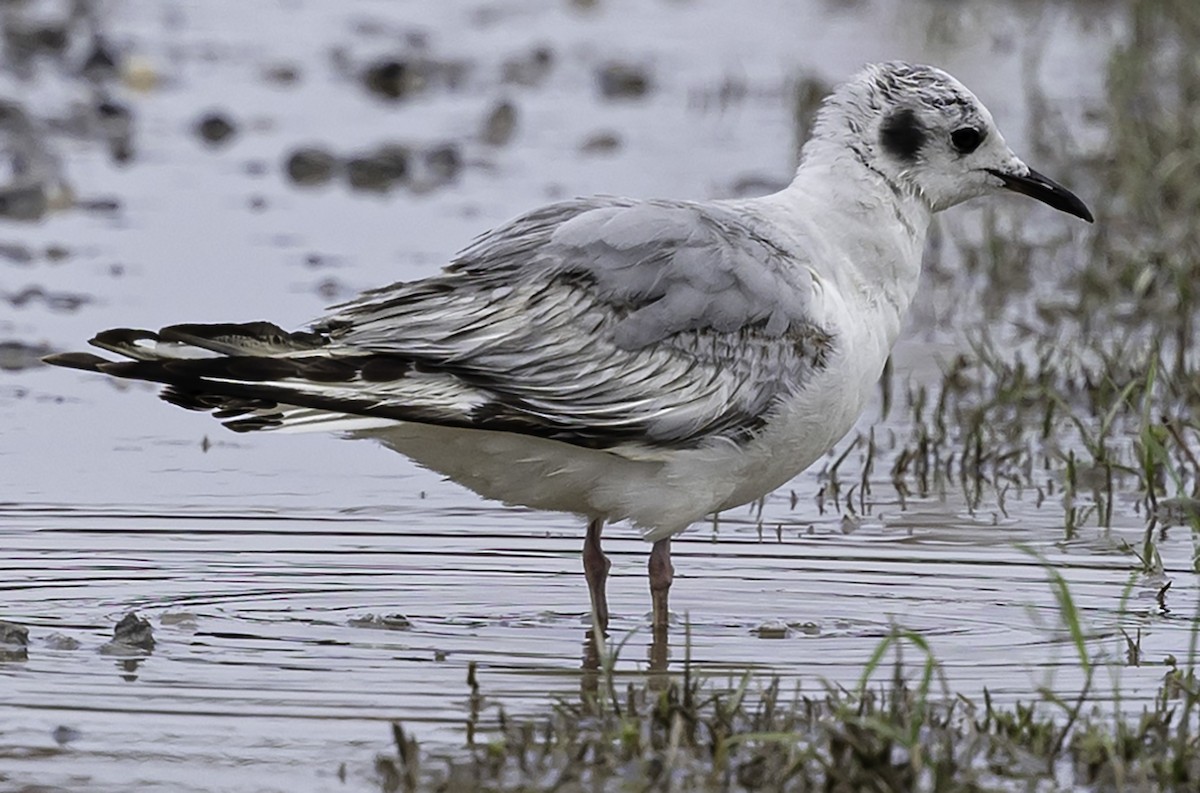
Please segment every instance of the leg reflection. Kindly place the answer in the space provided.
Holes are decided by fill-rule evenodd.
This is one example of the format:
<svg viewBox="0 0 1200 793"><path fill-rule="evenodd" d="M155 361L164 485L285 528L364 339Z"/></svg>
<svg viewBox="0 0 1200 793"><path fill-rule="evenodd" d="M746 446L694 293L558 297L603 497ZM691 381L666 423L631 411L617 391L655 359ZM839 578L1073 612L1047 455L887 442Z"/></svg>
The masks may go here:
<svg viewBox="0 0 1200 793"><path fill-rule="evenodd" d="M600 648L595 630L589 629L584 633L583 652L580 680L580 699L586 710L593 708L600 693Z"/></svg>
<svg viewBox="0 0 1200 793"><path fill-rule="evenodd" d="M650 685L657 690L668 678L667 672L670 654L668 625L655 625L652 629L652 640L648 650L648 654L650 678Z"/></svg>

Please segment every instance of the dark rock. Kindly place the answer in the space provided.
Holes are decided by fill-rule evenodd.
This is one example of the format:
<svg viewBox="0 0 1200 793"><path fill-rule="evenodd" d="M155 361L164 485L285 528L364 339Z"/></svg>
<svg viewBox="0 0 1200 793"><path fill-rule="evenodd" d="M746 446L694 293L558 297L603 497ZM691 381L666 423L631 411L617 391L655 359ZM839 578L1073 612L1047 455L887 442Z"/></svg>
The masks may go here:
<svg viewBox="0 0 1200 793"><path fill-rule="evenodd" d="M516 107L512 102L504 100L495 104L485 118L481 135L484 142L493 146L502 146L510 142L515 132L517 117Z"/></svg>
<svg viewBox="0 0 1200 793"><path fill-rule="evenodd" d="M436 181L443 183L452 181L456 178L462 167L462 159L457 143L447 143L436 146L425 153L424 158L427 169Z"/></svg>
<svg viewBox="0 0 1200 793"><path fill-rule="evenodd" d="M0 644L6 644L24 647L28 645L28 628L19 624L6 621L0 621Z"/></svg>
<svg viewBox="0 0 1200 793"><path fill-rule="evenodd" d="M39 286L31 286L16 292L2 295L2 299L15 308L20 308L32 303L41 301L49 310L63 312L72 312L92 301L91 297L82 294L65 292L49 292Z"/></svg>
<svg viewBox="0 0 1200 793"><path fill-rule="evenodd" d="M99 134L107 143L110 156L115 163L126 163L133 158L132 136L133 132L133 115L129 108L111 99L104 99L96 104L94 111Z"/></svg>
<svg viewBox="0 0 1200 793"><path fill-rule="evenodd" d="M595 155L600 154L611 154L617 151L622 144L620 136L614 132L598 132L591 135L580 144L580 151L585 154Z"/></svg>
<svg viewBox="0 0 1200 793"><path fill-rule="evenodd" d="M651 88L651 78L644 67L630 64L618 63L610 63L600 68L597 74L597 83L601 93L607 99L641 98L647 94Z"/></svg>
<svg viewBox="0 0 1200 793"><path fill-rule="evenodd" d="M195 125L196 134L205 142L211 146L220 146L229 143L236 134L237 129L234 123L226 116L218 112L214 112L205 115Z"/></svg>
<svg viewBox="0 0 1200 793"><path fill-rule="evenodd" d="M37 49L50 53L61 53L66 49L69 39L65 25L50 23L38 27L32 31L32 38Z"/></svg>
<svg viewBox="0 0 1200 793"><path fill-rule="evenodd" d="M293 64L273 64L263 68L261 73L265 81L282 87L289 87L298 83L301 77L301 72L300 67Z"/></svg>
<svg viewBox="0 0 1200 793"><path fill-rule="evenodd" d="M34 255L27 245L14 242L4 242L0 244L0 259L16 264L25 265L31 264L34 259Z"/></svg>
<svg viewBox="0 0 1200 793"><path fill-rule="evenodd" d="M374 155L374 159L383 173L393 181L401 181L409 176L411 153L407 147L397 144L384 144L377 149Z"/></svg>
<svg viewBox="0 0 1200 793"><path fill-rule="evenodd" d="M18 341L0 342L0 371L16 372L36 368L44 365L40 359L54 351L45 344L30 344ZM3 632L0 628L0 643L3 643Z"/></svg>
<svg viewBox="0 0 1200 793"><path fill-rule="evenodd" d="M0 661L25 661L28 657L28 629L18 624L0 620Z"/></svg>
<svg viewBox="0 0 1200 793"><path fill-rule="evenodd" d="M396 144L388 144L368 153L351 158L345 162L346 179L352 189L376 192L387 192L397 183L407 178L410 168L410 153L407 148Z"/></svg>
<svg viewBox="0 0 1200 793"><path fill-rule="evenodd" d="M404 60L389 58L373 62L364 69L360 77L361 82L372 94L391 101L397 101L411 94L418 88L421 81L410 63Z"/></svg>
<svg viewBox="0 0 1200 793"><path fill-rule="evenodd" d="M43 184L28 184L0 189L0 217L15 220L37 220L43 217L48 211L50 207L49 196Z"/></svg>
<svg viewBox="0 0 1200 793"><path fill-rule="evenodd" d="M347 623L353 627L368 628L390 630L409 630L412 626L411 620L402 614L389 614L383 615L367 614L361 617L351 618Z"/></svg>
<svg viewBox="0 0 1200 793"><path fill-rule="evenodd" d="M118 71L118 56L101 36L97 36L93 38L90 52L84 60L80 68L80 73L84 78L97 82L108 80L115 76Z"/></svg>
<svg viewBox="0 0 1200 793"><path fill-rule="evenodd" d="M327 183L334 177L338 163L334 155L324 150L313 147L308 147L294 150L286 161L285 168L288 176L292 183L303 186L313 186Z"/></svg>
<svg viewBox="0 0 1200 793"><path fill-rule="evenodd" d="M115 627L113 643L125 645L146 650L152 650L155 645L152 626L147 620L141 618L134 612L128 612Z"/></svg>
<svg viewBox="0 0 1200 793"><path fill-rule="evenodd" d="M554 61L553 51L547 46L542 45L534 48L525 56L513 58L505 62L502 68L502 80L507 83L512 83L525 86L535 86L540 84L551 71Z"/></svg>
<svg viewBox="0 0 1200 793"><path fill-rule="evenodd" d="M82 732L77 729L63 725L59 725L50 734L57 744L64 746L83 737Z"/></svg>
<svg viewBox="0 0 1200 793"><path fill-rule="evenodd" d="M70 651L79 649L81 645L77 639L64 634L55 632L48 635L42 639L42 643L49 649L63 651Z"/></svg>

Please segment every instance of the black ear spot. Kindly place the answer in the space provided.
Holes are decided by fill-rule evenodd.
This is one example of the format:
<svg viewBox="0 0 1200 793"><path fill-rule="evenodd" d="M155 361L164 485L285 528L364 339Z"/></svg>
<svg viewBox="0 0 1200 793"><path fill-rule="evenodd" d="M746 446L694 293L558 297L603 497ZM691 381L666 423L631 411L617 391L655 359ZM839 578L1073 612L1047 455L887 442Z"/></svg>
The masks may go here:
<svg viewBox="0 0 1200 793"><path fill-rule="evenodd" d="M962 154L969 154L978 148L983 141L985 136L979 129L969 126L954 130L951 134L951 141L956 150Z"/></svg>
<svg viewBox="0 0 1200 793"><path fill-rule="evenodd" d="M920 151L926 140L925 130L911 109L902 109L885 118L880 129L880 140L884 150L896 158L906 162L912 162L917 159Z"/></svg>

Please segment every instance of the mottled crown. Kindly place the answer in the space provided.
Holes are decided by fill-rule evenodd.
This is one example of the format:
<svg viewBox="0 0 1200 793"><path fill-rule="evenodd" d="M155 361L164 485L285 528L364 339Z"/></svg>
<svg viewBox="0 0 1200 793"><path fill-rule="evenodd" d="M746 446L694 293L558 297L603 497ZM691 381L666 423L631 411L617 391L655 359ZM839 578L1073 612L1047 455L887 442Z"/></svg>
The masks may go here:
<svg viewBox="0 0 1200 793"><path fill-rule="evenodd" d="M901 157L906 151L914 157L920 147L923 131L935 116L944 127L975 126L985 130L990 126L990 117L974 94L948 73L935 67L898 61L867 65L848 81L837 88L825 101L814 125L813 139L835 140L863 152L875 149L876 142L882 142Z"/></svg>

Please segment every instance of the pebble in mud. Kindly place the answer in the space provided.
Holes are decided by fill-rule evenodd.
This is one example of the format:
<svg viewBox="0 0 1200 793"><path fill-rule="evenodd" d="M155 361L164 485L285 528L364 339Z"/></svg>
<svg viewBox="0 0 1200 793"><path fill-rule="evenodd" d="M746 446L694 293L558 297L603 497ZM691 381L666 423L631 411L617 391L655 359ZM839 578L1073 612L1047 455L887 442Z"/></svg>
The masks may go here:
<svg viewBox="0 0 1200 793"><path fill-rule="evenodd" d="M132 137L133 125L133 115L128 107L110 99L105 99L95 105L94 112L96 123L101 139L107 143L110 155L114 162L123 163L132 159L133 153Z"/></svg>
<svg viewBox="0 0 1200 793"><path fill-rule="evenodd" d="M48 635L42 639L42 643L50 650L69 651L80 649L81 643L75 638L56 632Z"/></svg>
<svg viewBox="0 0 1200 793"><path fill-rule="evenodd" d="M100 82L111 79L118 74L118 56L109 44L100 36L94 36L90 51L81 64L79 72L81 77L94 82Z"/></svg>
<svg viewBox="0 0 1200 793"><path fill-rule="evenodd" d="M419 86L421 81L415 70L407 61L391 58L387 58L372 63L364 69L360 77L361 82L372 94L391 101L397 101L413 93Z"/></svg>
<svg viewBox="0 0 1200 793"><path fill-rule="evenodd" d="M753 631L759 638L766 639L786 639L790 634L790 626L785 622L781 620L768 620L758 625Z"/></svg>
<svg viewBox="0 0 1200 793"><path fill-rule="evenodd" d="M236 134L237 130L233 121L223 114L218 112L213 112L200 117L195 126L196 134L207 144L214 147L228 144Z"/></svg>
<svg viewBox="0 0 1200 793"><path fill-rule="evenodd" d="M434 147L426 152L424 158L427 169L436 182L443 183L454 181L462 167L463 163L457 144L451 143L445 143Z"/></svg>
<svg viewBox="0 0 1200 793"><path fill-rule="evenodd" d="M515 105L511 101L504 100L495 104L488 113L483 122L481 136L484 142L493 146L503 146L511 141L515 131L517 119L517 113Z"/></svg>
<svg viewBox="0 0 1200 793"><path fill-rule="evenodd" d="M580 145L580 152L589 155L606 155L614 153L621 148L621 138L616 132L597 132L587 137Z"/></svg>
<svg viewBox="0 0 1200 793"><path fill-rule="evenodd" d="M408 176L410 155L406 148L398 145L385 145L369 153L351 158L345 162L345 170L347 181L352 189L376 192L385 192Z"/></svg>
<svg viewBox="0 0 1200 793"><path fill-rule="evenodd" d="M23 661L28 659L28 629L21 625L5 621L0 621L0 661Z"/></svg>
<svg viewBox="0 0 1200 793"><path fill-rule="evenodd" d="M91 302L92 298L88 295L64 292L49 292L38 286L30 286L18 292L5 294L0 292L0 301L6 302L13 307L19 308L29 304L41 303L48 309L55 312L70 313Z"/></svg>
<svg viewBox="0 0 1200 793"><path fill-rule="evenodd" d="M515 57L508 60L502 65L502 81L509 83L532 87L540 84L551 71L554 61L553 51L547 46L536 46L527 55Z"/></svg>
<svg viewBox="0 0 1200 793"><path fill-rule="evenodd" d="M65 725L60 725L51 732L51 736L59 746L64 746L83 737L83 733L79 730Z"/></svg>
<svg viewBox="0 0 1200 793"><path fill-rule="evenodd" d="M348 620L348 624L353 627L370 628L390 630L406 630L412 627L411 621L405 616L401 614L390 614L384 615L366 614L366 615Z"/></svg>
<svg viewBox="0 0 1200 793"><path fill-rule="evenodd" d="M295 150L289 155L285 164L285 170L292 183L301 186L315 186L328 183L335 175L338 164L337 158L331 152L315 147L303 147Z"/></svg>
<svg viewBox="0 0 1200 793"><path fill-rule="evenodd" d="M149 652L153 650L155 646L152 627L149 621L139 617L135 612L128 612L118 623L115 627L113 640L101 647L101 652L107 654L121 654L139 651Z"/></svg>
<svg viewBox="0 0 1200 793"><path fill-rule="evenodd" d="M643 66L621 63L610 63L600 67L597 73L597 83L602 96L608 99L642 98L650 91L652 84L648 71Z"/></svg>
<svg viewBox="0 0 1200 793"><path fill-rule="evenodd" d="M46 344L31 344L19 341L1 341L0 346L0 371L13 372L36 368L44 365L40 359L54 351ZM0 631L0 643L2 643L2 631Z"/></svg>

